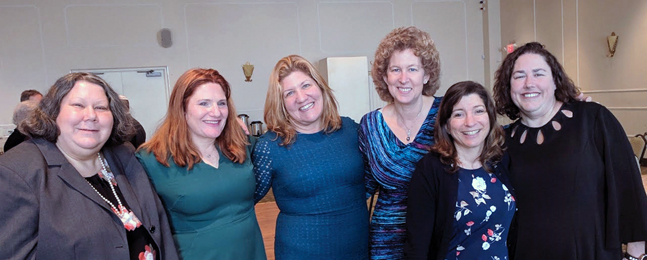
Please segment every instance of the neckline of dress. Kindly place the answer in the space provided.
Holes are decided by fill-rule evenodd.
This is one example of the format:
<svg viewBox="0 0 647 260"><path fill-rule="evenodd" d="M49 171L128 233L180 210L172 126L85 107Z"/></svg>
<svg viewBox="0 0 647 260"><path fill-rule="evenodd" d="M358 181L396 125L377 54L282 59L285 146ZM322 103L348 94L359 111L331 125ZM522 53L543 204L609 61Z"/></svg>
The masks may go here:
<svg viewBox="0 0 647 260"><path fill-rule="evenodd" d="M545 133L556 133L562 130L564 121L573 118L573 113L572 104L564 102L558 110L558 111L548 122L543 125L539 127L531 127L526 125L522 123L520 119L516 120L511 126L510 138L517 140L518 143L522 144L528 141L528 132L533 134L529 137L536 138L534 144L541 145L545 140Z"/></svg>
<svg viewBox="0 0 647 260"><path fill-rule="evenodd" d="M552 123L551 122L555 121L562 122L560 121L564 118L561 117L564 116L564 110L573 110L568 107L567 106L568 103L563 102L559 109L557 109L557 113L544 124L538 127L534 127L528 126L524 124L523 123L520 118L516 121L521 126L528 129L542 129L550 125Z"/></svg>
<svg viewBox="0 0 647 260"><path fill-rule="evenodd" d="M408 146L414 143L416 140L418 136L422 132L421 130L427 121L430 120L429 117L432 113L431 112L434 108L434 107L438 108L440 103L439 97L433 96L432 96L434 99L431 106L427 112L425 116L425 118L420 128L417 133L413 137L412 141L408 143L405 143L400 140L395 134L391 128L387 123L383 113L383 108L381 108L377 110L379 113L381 118L382 124L386 126L386 129L388 129L390 135L397 140L396 144L399 146Z"/></svg>
<svg viewBox="0 0 647 260"><path fill-rule="evenodd" d="M478 168L472 169L462 168L464 167L459 167L459 171L461 170L467 173L477 172L482 170L485 171L483 165L482 165ZM487 174L487 171L486 172Z"/></svg>

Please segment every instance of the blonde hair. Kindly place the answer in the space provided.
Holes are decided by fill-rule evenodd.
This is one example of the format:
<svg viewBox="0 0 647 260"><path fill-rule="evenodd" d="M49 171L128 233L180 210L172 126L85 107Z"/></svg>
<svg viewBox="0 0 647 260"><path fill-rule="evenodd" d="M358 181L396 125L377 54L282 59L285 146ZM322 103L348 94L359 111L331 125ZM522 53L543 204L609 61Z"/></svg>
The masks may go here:
<svg viewBox="0 0 647 260"><path fill-rule="evenodd" d="M221 134L217 137L215 142L225 157L236 163L243 163L247 156L246 145L248 145L247 137L237 122L235 108L231 96L231 89L229 84L219 72L213 69L205 69L195 68L187 71L179 77L172 91L166 117L159 128L148 142L142 144L141 148L154 154L158 162L168 167L170 155L178 166L183 167L188 166L188 170L201 160L200 154L191 139L190 130L185 117L187 102L197 88L205 83L214 83L220 85L225 93L228 109L228 114L225 126Z"/></svg>
<svg viewBox="0 0 647 260"><path fill-rule="evenodd" d="M338 113L337 102L330 88L324 79L311 63L302 57L297 55L289 55L278 61L273 70L270 76L264 111L264 119L267 125L268 130L276 133L278 138L284 138L280 145L285 146L294 142L296 138L296 131L294 127L291 123L291 119L285 107L285 103L283 97L283 88L280 83L285 78L295 71L300 71L313 79L321 90L323 101L323 111L321 116L322 124L326 133L330 133L338 130L341 126L341 118Z"/></svg>

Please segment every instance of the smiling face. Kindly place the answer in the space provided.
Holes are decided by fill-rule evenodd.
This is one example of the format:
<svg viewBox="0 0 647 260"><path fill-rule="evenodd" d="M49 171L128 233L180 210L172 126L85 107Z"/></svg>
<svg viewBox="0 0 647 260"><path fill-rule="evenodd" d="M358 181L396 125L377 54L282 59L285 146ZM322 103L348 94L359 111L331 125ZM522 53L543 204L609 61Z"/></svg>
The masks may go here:
<svg viewBox="0 0 647 260"><path fill-rule="evenodd" d="M221 86L215 83L206 83L197 87L193 93L188 99L185 106L185 116L193 142L198 142L204 140L212 142L221 134L225 126L228 115L228 106L226 96Z"/></svg>
<svg viewBox="0 0 647 260"><path fill-rule="evenodd" d="M510 81L511 86L510 93L512 101L520 110L522 116L531 117L538 117L543 116L551 112L556 102L555 93L556 87L551 70L549 66L541 55L532 53L527 53L520 56L515 62L512 75Z"/></svg>
<svg viewBox="0 0 647 260"><path fill-rule="evenodd" d="M470 94L464 97L453 107L451 116L447 125L450 134L454 140L454 144L458 153L474 149L478 150L479 154L483 150L484 142L488 135L490 130L490 123L487 111L483 101L479 95L475 94Z"/></svg>
<svg viewBox="0 0 647 260"><path fill-rule="evenodd" d="M423 86L429 79L429 75L426 74L423 68L420 57L416 56L411 49L406 49L406 50L394 52L390 58L386 76L383 80L387 83L389 92L396 103L406 104L416 100L422 96Z"/></svg>
<svg viewBox="0 0 647 260"><path fill-rule="evenodd" d="M298 132L305 133L313 133L321 131L322 125L321 119L323 111L323 102L322 91L314 79L300 71L294 71L282 80L280 82L283 91L282 94L286 110L287 110L292 125Z"/></svg>
<svg viewBox="0 0 647 260"><path fill-rule="evenodd" d="M66 154L73 157L81 157L95 154L100 150L111 135L113 124L113 116L109 106L109 102L107 97L103 88L98 85L85 81L77 81L67 95L62 99L61 104L60 111L56 119L56 124L60 130L60 134L57 139L56 143L59 148Z"/></svg>

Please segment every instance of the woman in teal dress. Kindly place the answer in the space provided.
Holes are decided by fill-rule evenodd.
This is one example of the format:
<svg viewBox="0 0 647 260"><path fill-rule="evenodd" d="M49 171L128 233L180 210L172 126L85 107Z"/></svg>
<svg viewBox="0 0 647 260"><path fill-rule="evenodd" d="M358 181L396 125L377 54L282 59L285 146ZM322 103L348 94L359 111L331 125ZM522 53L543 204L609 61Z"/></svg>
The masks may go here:
<svg viewBox="0 0 647 260"><path fill-rule="evenodd" d="M279 211L276 226L275 254L276 260L301 259L313 260L322 259L368 260L368 214L365 196L363 176L363 160L359 150L357 134L358 124L349 118L339 116L334 96L323 78L307 60L297 55L291 55L279 60L270 77L270 84L265 105L265 119L269 131L258 140L252 157L257 180L256 201L260 200L272 187Z"/></svg>
<svg viewBox="0 0 647 260"><path fill-rule="evenodd" d="M236 113L232 101L229 83L214 69L191 69L180 76L172 92L166 118L149 142L144 143L136 155L146 170L157 192L164 204L171 223L173 235L181 257L186 260L197 259L240 260L238 259L261 260L266 259L262 235L255 215L253 198L255 187L255 180L250 155L251 146L247 137L236 120Z"/></svg>

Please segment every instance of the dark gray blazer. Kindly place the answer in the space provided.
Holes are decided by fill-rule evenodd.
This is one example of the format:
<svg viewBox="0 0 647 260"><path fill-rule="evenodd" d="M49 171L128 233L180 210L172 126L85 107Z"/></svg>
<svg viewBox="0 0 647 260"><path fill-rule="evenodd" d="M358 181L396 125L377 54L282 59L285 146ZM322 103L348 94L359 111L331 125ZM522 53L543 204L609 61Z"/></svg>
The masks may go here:
<svg viewBox="0 0 647 260"><path fill-rule="evenodd" d="M0 157L0 259L129 259L129 254L126 230L116 215L112 213L108 206L68 161L54 144L43 139L32 139L24 142ZM144 170L134 155L134 148L129 143L102 149L126 201L158 246L161 259L179 259L176 251L165 211Z"/></svg>

